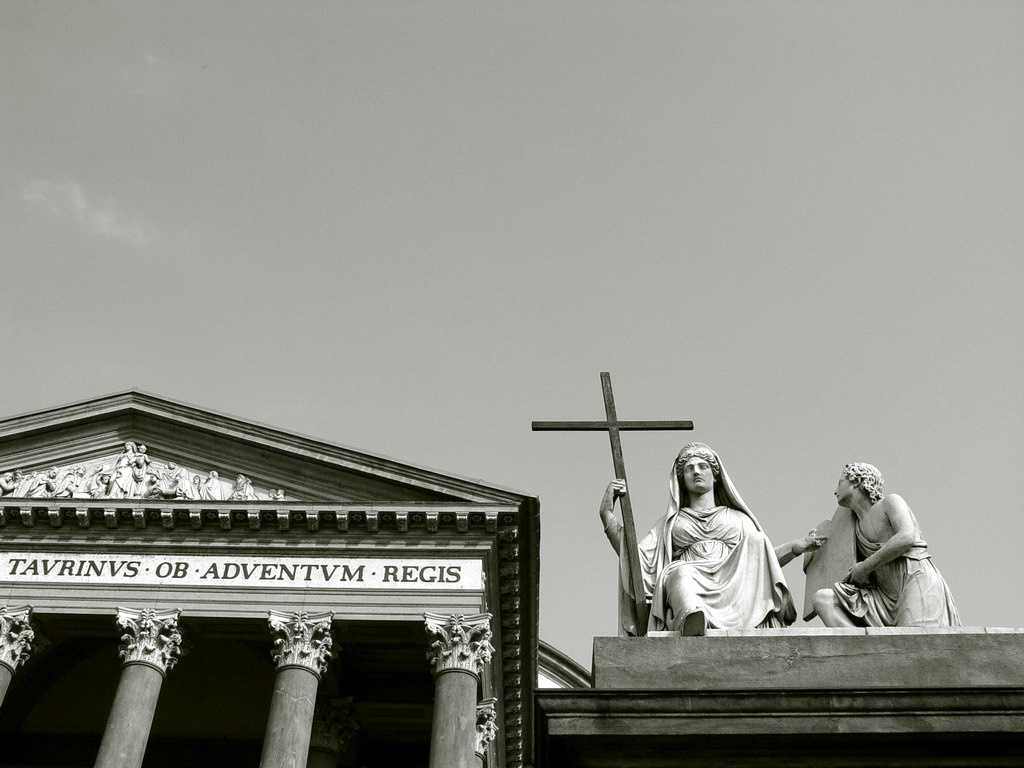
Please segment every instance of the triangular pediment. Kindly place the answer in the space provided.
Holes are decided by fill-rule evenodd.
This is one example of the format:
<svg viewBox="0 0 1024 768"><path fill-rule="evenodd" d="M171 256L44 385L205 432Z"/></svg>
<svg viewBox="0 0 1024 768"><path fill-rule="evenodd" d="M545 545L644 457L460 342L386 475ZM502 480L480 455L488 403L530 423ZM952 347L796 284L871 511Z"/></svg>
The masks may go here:
<svg viewBox="0 0 1024 768"><path fill-rule="evenodd" d="M0 420L0 491L6 497L62 498L147 498L227 501L270 500L318 502L476 502L521 503L526 495L466 479L197 408L136 391L119 394Z"/></svg>

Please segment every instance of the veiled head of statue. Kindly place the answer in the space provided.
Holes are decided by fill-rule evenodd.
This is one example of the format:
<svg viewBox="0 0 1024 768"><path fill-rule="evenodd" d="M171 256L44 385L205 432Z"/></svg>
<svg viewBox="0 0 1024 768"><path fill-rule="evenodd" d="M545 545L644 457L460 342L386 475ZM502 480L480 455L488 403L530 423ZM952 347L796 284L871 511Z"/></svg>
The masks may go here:
<svg viewBox="0 0 1024 768"><path fill-rule="evenodd" d="M681 474L684 466L690 459L697 458L705 460L711 467L714 479L717 481L721 478L721 467L717 454L709 447L702 443L695 442L685 445L678 455L675 464L675 470L677 474Z"/></svg>

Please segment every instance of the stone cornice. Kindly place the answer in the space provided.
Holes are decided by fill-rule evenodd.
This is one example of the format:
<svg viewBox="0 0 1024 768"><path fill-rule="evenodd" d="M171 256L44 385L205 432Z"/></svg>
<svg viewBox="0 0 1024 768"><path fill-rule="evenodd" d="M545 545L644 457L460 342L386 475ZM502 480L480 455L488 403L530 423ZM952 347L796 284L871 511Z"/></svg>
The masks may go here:
<svg viewBox="0 0 1024 768"><path fill-rule="evenodd" d="M8 525L88 528L92 526L142 528L153 527L171 529L179 527L200 530L207 527L222 530L237 528L244 530L305 530L311 532L334 529L343 533L351 530L372 533L389 529L402 533L418 529L433 533L443 530L466 533L472 530L495 534L499 528L517 524L520 516L518 507L502 504L400 502L326 504L262 501L238 502L204 502L169 500L154 503L150 500L120 499L89 500L21 499L6 497L0 500L0 528Z"/></svg>
<svg viewBox="0 0 1024 768"><path fill-rule="evenodd" d="M119 653L124 664L140 663L153 667L164 675L176 664L181 651L182 636L177 625L181 610L159 611L151 609L136 610L125 608L118 608L116 621L118 626L127 632L122 636Z"/></svg>
<svg viewBox="0 0 1024 768"><path fill-rule="evenodd" d="M36 635L31 617L32 611L31 606L24 606L13 608L6 606L0 606L0 663L9 668L12 672L27 661L30 656Z"/></svg>
<svg viewBox="0 0 1024 768"><path fill-rule="evenodd" d="M271 633L275 636L272 656L279 670L288 667L300 667L308 670L320 678L326 670L328 662L332 655L333 643L331 628L334 613L312 614L301 612L288 614L276 611L268 611Z"/></svg>

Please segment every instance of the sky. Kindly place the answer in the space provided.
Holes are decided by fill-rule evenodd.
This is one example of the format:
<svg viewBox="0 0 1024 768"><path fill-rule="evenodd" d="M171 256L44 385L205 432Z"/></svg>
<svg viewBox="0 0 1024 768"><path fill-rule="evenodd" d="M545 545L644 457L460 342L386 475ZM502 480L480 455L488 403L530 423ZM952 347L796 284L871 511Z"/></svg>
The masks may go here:
<svg viewBox="0 0 1024 768"><path fill-rule="evenodd" d="M692 419L692 433L626 433L622 440L633 508L640 536L666 511L668 473L680 445L695 439L716 448L737 488L776 544L801 535L835 511L835 483L846 461L873 462L911 506L967 626L1024 627L1021 478L1024 286L1024 5L1016 2L389 2L63 2L0 0L0 332L3 342L0 413L11 416L132 388L538 496L541 504L541 637L589 668L593 636L616 634L616 559L602 532L597 505L613 473L607 437L599 433L532 433L531 421L603 419L599 372L611 372L620 419ZM804 580L797 560L784 569L799 606Z"/></svg>

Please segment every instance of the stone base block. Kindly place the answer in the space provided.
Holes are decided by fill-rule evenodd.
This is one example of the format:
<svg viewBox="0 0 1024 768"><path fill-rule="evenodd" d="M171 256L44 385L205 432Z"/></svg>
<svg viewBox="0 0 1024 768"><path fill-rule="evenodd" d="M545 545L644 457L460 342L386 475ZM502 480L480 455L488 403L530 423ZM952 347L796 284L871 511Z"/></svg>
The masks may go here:
<svg viewBox="0 0 1024 768"><path fill-rule="evenodd" d="M702 691L707 690L817 690L961 688L1024 686L1024 631L982 628L905 629L810 629L713 631L702 637L681 637L671 632L644 638L594 638L594 689Z"/></svg>

